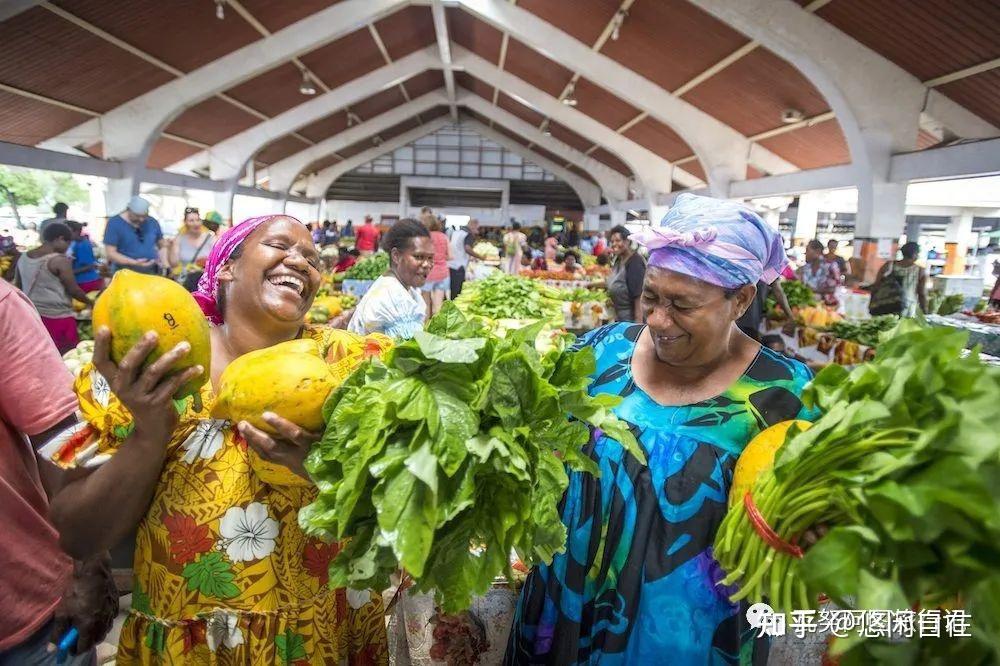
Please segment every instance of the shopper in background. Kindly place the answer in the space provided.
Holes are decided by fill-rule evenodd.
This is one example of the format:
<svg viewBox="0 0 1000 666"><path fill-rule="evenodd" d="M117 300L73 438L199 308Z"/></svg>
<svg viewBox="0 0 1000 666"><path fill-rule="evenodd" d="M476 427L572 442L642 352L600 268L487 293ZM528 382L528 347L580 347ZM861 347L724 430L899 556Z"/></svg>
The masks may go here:
<svg viewBox="0 0 1000 666"><path fill-rule="evenodd" d="M339 235L336 222L325 221L324 224L322 245L324 246L335 245L339 239Z"/></svg>
<svg viewBox="0 0 1000 666"><path fill-rule="evenodd" d="M345 272L357 263L360 253L355 247L350 249L345 249L339 253L338 260L334 267L333 271L337 273Z"/></svg>
<svg viewBox="0 0 1000 666"><path fill-rule="evenodd" d="M62 202L57 202L53 207L54 217L46 219L39 223L37 230L40 238L48 225L54 222L60 222L65 223L68 218L68 205Z"/></svg>
<svg viewBox="0 0 1000 666"><path fill-rule="evenodd" d="M593 254L596 239L595 238L595 232L588 231L584 233L580 241L580 250L583 254L588 255Z"/></svg>
<svg viewBox="0 0 1000 666"><path fill-rule="evenodd" d="M49 501L64 480L58 468L50 462L38 459L36 452L62 430L76 423L77 400L72 390L72 378L50 340L31 302L11 285L0 280L0 355L4 360L3 381L0 385L0 519L4 532L0 562L0 666L49 666L57 663L52 643L63 638L72 625L80 633L72 657L65 666L84 666L96 663L93 647L102 640L111 627L118 610L118 599L106 551L76 565L59 547L59 534L49 521Z"/></svg>
<svg viewBox="0 0 1000 666"><path fill-rule="evenodd" d="M637 252L629 239L630 231L621 224L611 229L607 235L613 260L612 269L607 281L607 289L618 321L642 322L640 299L646 268L646 261Z"/></svg>
<svg viewBox="0 0 1000 666"><path fill-rule="evenodd" d="M456 229L450 238L450 254L451 258L448 263L450 278L450 296L453 300L460 295L465 279L470 257L482 261L486 258L476 253L473 249L476 243L479 226L478 220L472 218L465 227Z"/></svg>
<svg viewBox="0 0 1000 666"><path fill-rule="evenodd" d="M390 266L388 272L375 281L359 302L347 329L358 334L381 333L397 339L409 339L423 327L427 312L427 307L420 290L425 284L435 262L435 246L430 233L420 222L408 218L397 221L382 238L382 249L389 254Z"/></svg>
<svg viewBox="0 0 1000 666"><path fill-rule="evenodd" d="M215 236L204 227L198 209L189 207L184 209L184 221L182 230L170 243L168 254L169 262L179 281L191 292L195 291L204 267L215 241Z"/></svg>
<svg viewBox="0 0 1000 666"><path fill-rule="evenodd" d="M506 272L511 275L517 275L520 269L522 256L527 243L527 238L521 230L521 223L514 221L511 225L510 229L503 237L502 242L505 255L504 264Z"/></svg>
<svg viewBox="0 0 1000 666"><path fill-rule="evenodd" d="M556 262L559 251L558 246L559 246L558 239L554 236L550 236L545 240L544 253L544 257L548 265Z"/></svg>
<svg viewBox="0 0 1000 666"><path fill-rule="evenodd" d="M363 257L373 254L377 249L379 245L379 230L374 224L371 216L366 215L362 226L355 230L355 245Z"/></svg>
<svg viewBox="0 0 1000 666"><path fill-rule="evenodd" d="M348 219L342 234L342 237L347 238L355 238L355 233L352 220Z"/></svg>
<svg viewBox="0 0 1000 666"><path fill-rule="evenodd" d="M506 664L669 664L767 663L768 639L748 626L746 603L734 604L717 584L722 575L712 556L712 544L726 510L735 461L753 437L767 426L790 419L815 418L800 399L812 373L803 365L764 348L741 333L734 323L754 296L754 283L773 281L786 261L779 234L751 210L731 202L680 194L660 227L636 234L651 252L640 301L646 325L616 322L585 335L579 345L592 348L596 362L589 394L613 394L623 400L612 410L638 438L647 460L641 463L613 439L597 431L587 451L602 474L571 470L563 499L555 497L568 537L551 564L534 567L523 586L506 655Z"/></svg>
<svg viewBox="0 0 1000 666"><path fill-rule="evenodd" d="M914 242L908 242L899 249L903 258L899 261L888 262L880 269L872 286L873 290L879 282L891 275L900 282L902 298L902 309L901 316L908 317L916 316L918 309L923 312L927 312L926 275L923 267L917 264L916 260L919 254L919 245Z"/></svg>
<svg viewBox="0 0 1000 666"><path fill-rule="evenodd" d="M827 251L824 257L826 261L835 263L842 278L847 278L850 274L850 267L848 262L842 257L837 254L838 241L834 239L830 239L827 243Z"/></svg>
<svg viewBox="0 0 1000 666"><path fill-rule="evenodd" d="M424 215L424 224L429 231L431 240L434 247L434 263L422 288L423 297L427 305L428 316L432 316L440 310L444 301L447 297L450 284L448 262L451 258L449 238L443 233L441 221L429 213Z"/></svg>
<svg viewBox="0 0 1000 666"><path fill-rule="evenodd" d="M90 307L94 304L75 280L71 260L65 254L73 239L73 235L66 223L54 222L46 227L42 245L21 255L16 266L15 283L31 301L42 318L42 322L61 354L75 348L79 341L71 298L75 298Z"/></svg>
<svg viewBox="0 0 1000 666"><path fill-rule="evenodd" d="M805 264L799 268L797 274L799 279L827 304L832 305L836 304L834 293L840 282L840 273L837 264L826 260L823 253L824 248L820 241L813 239L807 244L805 252Z"/></svg>
<svg viewBox="0 0 1000 666"><path fill-rule="evenodd" d="M162 261L160 252L164 244L164 238L158 221L149 215L149 202L138 196L133 196L123 212L109 219L105 231L104 242L107 257L114 271L124 268L143 273L156 274Z"/></svg>
<svg viewBox="0 0 1000 666"><path fill-rule="evenodd" d="M86 224L73 221L68 221L67 225L71 230L73 241L69 253L72 257L72 267L76 282L84 292L100 291L104 286L104 281L99 272L99 265L95 256L93 246L89 238L83 234Z"/></svg>
<svg viewBox="0 0 1000 666"><path fill-rule="evenodd" d="M577 252L573 250L569 250L564 254L562 271L573 274L577 276L582 276L584 272L583 266L580 262L580 258Z"/></svg>

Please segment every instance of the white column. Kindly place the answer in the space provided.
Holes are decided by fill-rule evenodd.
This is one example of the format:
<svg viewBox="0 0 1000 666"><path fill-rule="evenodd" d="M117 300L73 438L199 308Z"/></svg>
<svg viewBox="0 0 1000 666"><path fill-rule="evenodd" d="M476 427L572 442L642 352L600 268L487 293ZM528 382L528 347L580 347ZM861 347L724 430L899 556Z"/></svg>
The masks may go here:
<svg viewBox="0 0 1000 666"><path fill-rule="evenodd" d="M947 227L945 240L947 256L944 274L949 275L964 275L965 263L967 248L975 241L972 233L973 217L973 211L969 209L962 209L959 215L951 217Z"/></svg>
<svg viewBox="0 0 1000 666"><path fill-rule="evenodd" d="M800 196L797 214L793 229L793 239L796 244L800 242L806 243L816 237L818 210L818 198L816 194L812 193L805 193Z"/></svg>
<svg viewBox="0 0 1000 666"><path fill-rule="evenodd" d="M109 179L105 197L106 209L110 217L125 209L130 198L139 193L140 179L137 174L140 170L136 168L134 163L127 162L123 163L125 177L118 179Z"/></svg>
<svg viewBox="0 0 1000 666"><path fill-rule="evenodd" d="M610 226L613 227L620 225L624 225L626 220L626 210L619 210L612 208L610 211Z"/></svg>
<svg viewBox="0 0 1000 666"><path fill-rule="evenodd" d="M600 230L600 213L589 209L584 211L584 230L589 231L596 231Z"/></svg>
<svg viewBox="0 0 1000 666"><path fill-rule="evenodd" d="M220 214L223 219L223 224L231 226L235 224L233 217L233 205L235 194L237 184L235 180L227 181L227 185L226 190L214 192L213 194L215 210Z"/></svg>
<svg viewBox="0 0 1000 666"><path fill-rule="evenodd" d="M864 281L874 280L877 272L886 261L895 256L900 235L903 233L905 224L905 203L907 184L879 182L860 183L858 190L858 209L855 226L855 235L854 256L864 261ZM887 258L885 251L880 255L878 245L881 240L884 247L888 241L890 247Z"/></svg>

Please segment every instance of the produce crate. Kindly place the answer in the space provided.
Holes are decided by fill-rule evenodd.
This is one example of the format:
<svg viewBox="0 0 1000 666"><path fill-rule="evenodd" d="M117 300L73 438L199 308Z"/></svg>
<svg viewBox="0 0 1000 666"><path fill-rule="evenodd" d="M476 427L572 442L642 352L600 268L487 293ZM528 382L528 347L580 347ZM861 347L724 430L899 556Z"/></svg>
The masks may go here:
<svg viewBox="0 0 1000 666"><path fill-rule="evenodd" d="M375 281L373 280L362 280L344 279L341 284L341 289L342 293L349 294L354 296L360 299L371 287Z"/></svg>

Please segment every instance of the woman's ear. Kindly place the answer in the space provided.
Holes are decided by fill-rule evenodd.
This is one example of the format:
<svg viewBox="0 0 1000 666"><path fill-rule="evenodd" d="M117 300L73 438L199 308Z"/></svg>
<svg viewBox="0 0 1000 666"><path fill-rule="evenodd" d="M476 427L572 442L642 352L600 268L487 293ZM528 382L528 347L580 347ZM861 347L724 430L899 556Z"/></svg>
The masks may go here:
<svg viewBox="0 0 1000 666"><path fill-rule="evenodd" d="M217 275L217 280L220 282L229 282L234 280L234 275L233 270L234 262L230 261L226 261L219 269Z"/></svg>
<svg viewBox="0 0 1000 666"><path fill-rule="evenodd" d="M738 288L734 298L736 304L734 321L744 315L752 303L756 295L757 289L755 284L746 284Z"/></svg>

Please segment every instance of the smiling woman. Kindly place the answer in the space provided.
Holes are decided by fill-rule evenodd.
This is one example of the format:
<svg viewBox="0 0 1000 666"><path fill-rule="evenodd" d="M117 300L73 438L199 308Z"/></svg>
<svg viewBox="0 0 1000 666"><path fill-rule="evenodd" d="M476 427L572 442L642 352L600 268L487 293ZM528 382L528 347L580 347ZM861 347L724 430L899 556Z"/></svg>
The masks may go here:
<svg viewBox="0 0 1000 666"><path fill-rule="evenodd" d="M259 473L252 454L304 476L303 457L320 435L267 412L262 418L277 434L272 436L248 424L211 419L220 374L239 356L299 338L313 339L324 359L347 373L373 349L387 349L387 338L367 339L340 330L307 328L302 324L319 286L319 255L305 226L293 217L272 216L248 220L224 233L211 252L195 297L211 322L212 376L201 392L202 408L169 398L190 373L170 374L171 367L189 351L183 343L145 370L136 370L155 342L147 336L117 366L108 358L110 331L97 333L93 367L85 367L75 381L82 413L113 455L98 467L80 471L52 501L52 519L60 529L63 548L79 557L106 549L137 528L133 608L121 631L118 663L386 663L387 653L381 598L372 592L355 592L349 605L345 589L328 589L326 569L339 547L305 537L297 523L298 510L314 499L317 489L306 479L282 485Z"/></svg>
<svg viewBox="0 0 1000 666"><path fill-rule="evenodd" d="M680 195L659 228L635 234L651 251L638 305L647 325L619 322L589 333L578 344L594 348L597 365L589 392L622 396L614 414L628 422L646 452L647 464L639 461L614 440L595 430L588 452L601 468L600 478L573 472L561 507L569 541L551 565L535 568L525 582L507 654L507 663L662 663L668 653L670 663L765 663L768 645L754 640L742 606L728 602L729 591L716 585L724 576L710 549L725 511L736 459L756 433L776 422L813 417L799 398L811 375L805 366L759 346L734 325L755 295L754 283L780 270L787 263L778 234L750 210L736 204L684 194Z"/></svg>

